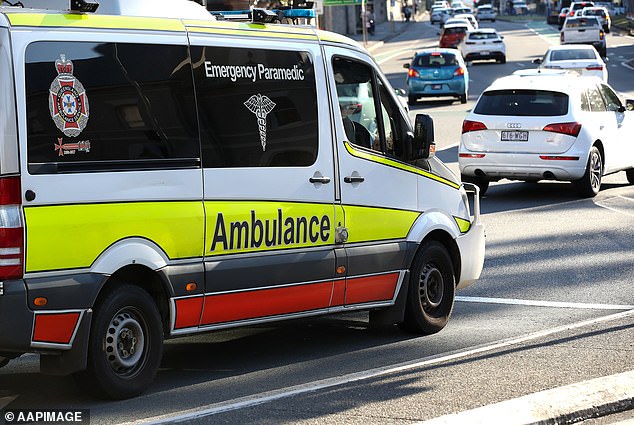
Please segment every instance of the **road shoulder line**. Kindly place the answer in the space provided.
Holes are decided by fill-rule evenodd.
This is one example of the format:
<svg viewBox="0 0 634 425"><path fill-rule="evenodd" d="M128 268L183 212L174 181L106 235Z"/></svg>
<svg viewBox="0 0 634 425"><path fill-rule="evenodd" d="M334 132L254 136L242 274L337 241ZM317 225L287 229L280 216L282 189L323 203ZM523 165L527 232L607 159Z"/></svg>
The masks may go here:
<svg viewBox="0 0 634 425"><path fill-rule="evenodd" d="M634 370L622 373L603 377L539 392L470 410L443 416L422 422L417 425L460 425L464 424L477 425L553 424L570 423L631 409L634 402Z"/></svg>

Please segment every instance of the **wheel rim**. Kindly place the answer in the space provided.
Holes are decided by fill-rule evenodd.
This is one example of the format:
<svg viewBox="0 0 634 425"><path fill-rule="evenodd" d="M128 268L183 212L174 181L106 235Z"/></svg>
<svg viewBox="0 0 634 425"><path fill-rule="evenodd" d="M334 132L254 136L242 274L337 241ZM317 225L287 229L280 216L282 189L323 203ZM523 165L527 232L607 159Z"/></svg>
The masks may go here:
<svg viewBox="0 0 634 425"><path fill-rule="evenodd" d="M147 328L143 319L134 309L128 308L124 308L117 313L112 319L109 324L105 338L105 349L108 362L115 373L122 376L128 376L133 375L142 367L145 356L146 338L146 330Z"/></svg>
<svg viewBox="0 0 634 425"><path fill-rule="evenodd" d="M593 191L597 192L599 189L601 184L602 166L601 158L599 152L592 152L590 160L590 183Z"/></svg>
<svg viewBox="0 0 634 425"><path fill-rule="evenodd" d="M441 272L434 264L426 264L421 273L419 281L420 298L422 306L426 310L435 309L439 307L444 297L444 280Z"/></svg>

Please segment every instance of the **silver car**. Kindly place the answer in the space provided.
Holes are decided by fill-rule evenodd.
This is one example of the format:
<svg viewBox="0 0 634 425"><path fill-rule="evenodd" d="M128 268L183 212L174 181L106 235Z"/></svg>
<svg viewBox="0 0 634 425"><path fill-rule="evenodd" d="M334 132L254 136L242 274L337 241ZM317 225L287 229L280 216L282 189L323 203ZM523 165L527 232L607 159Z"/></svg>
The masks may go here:
<svg viewBox="0 0 634 425"><path fill-rule="evenodd" d="M475 16L478 21L491 20L489 21L496 22L497 13L494 8L490 5L482 5L477 7Z"/></svg>

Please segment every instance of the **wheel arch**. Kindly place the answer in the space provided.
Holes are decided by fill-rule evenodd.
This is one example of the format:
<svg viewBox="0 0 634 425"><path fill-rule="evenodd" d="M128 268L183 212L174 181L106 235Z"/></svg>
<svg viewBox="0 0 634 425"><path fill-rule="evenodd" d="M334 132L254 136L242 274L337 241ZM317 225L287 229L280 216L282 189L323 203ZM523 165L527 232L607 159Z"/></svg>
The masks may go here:
<svg viewBox="0 0 634 425"><path fill-rule="evenodd" d="M154 301L159 311L163 328L163 334L168 335L170 327L170 312L169 301L171 296L170 283L165 280L162 274L143 265L137 264L130 264L116 271L105 283L101 289L95 303L96 306L109 292L116 290L118 286L125 284L136 286L142 289L148 293Z"/></svg>
<svg viewBox="0 0 634 425"><path fill-rule="evenodd" d="M460 251L456 239L460 235L460 231L454 218L445 212L440 210L433 210L423 214L417 219L409 233L407 240L410 242L416 242L416 250L411 257L412 261L418 253L425 241L437 241L443 245L447 250L452 260L456 285L460 281L461 269L461 260Z"/></svg>

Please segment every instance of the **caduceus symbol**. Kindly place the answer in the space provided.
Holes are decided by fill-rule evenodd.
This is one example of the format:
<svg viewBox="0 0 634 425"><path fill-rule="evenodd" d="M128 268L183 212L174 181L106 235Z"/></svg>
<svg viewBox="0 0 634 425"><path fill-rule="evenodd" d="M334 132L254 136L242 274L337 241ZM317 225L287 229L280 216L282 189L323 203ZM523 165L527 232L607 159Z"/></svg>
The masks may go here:
<svg viewBox="0 0 634 425"><path fill-rule="evenodd" d="M257 94L250 97L244 104L250 111L256 115L257 119L261 143L264 152L266 148L266 116L273 110L276 105L273 101L266 96L259 94Z"/></svg>

